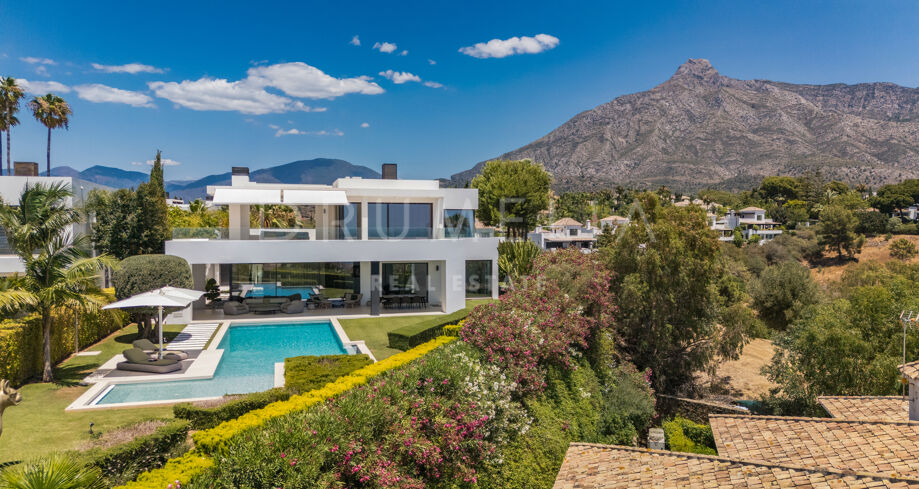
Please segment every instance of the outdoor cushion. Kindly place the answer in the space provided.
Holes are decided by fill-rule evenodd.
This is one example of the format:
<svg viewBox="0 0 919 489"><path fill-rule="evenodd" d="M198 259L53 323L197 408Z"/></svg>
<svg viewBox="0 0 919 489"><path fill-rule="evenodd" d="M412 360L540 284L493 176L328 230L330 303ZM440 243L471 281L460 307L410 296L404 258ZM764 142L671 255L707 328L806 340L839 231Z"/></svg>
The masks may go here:
<svg viewBox="0 0 919 489"><path fill-rule="evenodd" d="M149 363L149 359L146 353L138 348L132 348L124 351L123 354L126 360L130 362L137 363Z"/></svg>
<svg viewBox="0 0 919 489"><path fill-rule="evenodd" d="M223 305L223 310L225 314L229 315L233 315L244 314L249 312L249 307L245 303L233 302L228 302Z"/></svg>
<svg viewBox="0 0 919 489"><path fill-rule="evenodd" d="M132 344L135 348L139 348L147 353L154 353L158 351L159 347L148 339L139 339L132 342ZM185 352L180 350L172 350L164 349L163 352L164 356L169 355L177 357L181 360L187 359L189 355Z"/></svg>
<svg viewBox="0 0 919 489"><path fill-rule="evenodd" d="M297 300L280 305L280 310L285 313L290 314L294 314L303 312L305 304L303 301Z"/></svg>

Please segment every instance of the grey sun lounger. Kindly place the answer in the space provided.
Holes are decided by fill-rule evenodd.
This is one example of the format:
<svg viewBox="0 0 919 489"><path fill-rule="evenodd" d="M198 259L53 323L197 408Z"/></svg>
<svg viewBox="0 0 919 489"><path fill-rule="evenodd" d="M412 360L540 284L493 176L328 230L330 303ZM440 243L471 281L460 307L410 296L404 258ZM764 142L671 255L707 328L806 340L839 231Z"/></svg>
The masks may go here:
<svg viewBox="0 0 919 489"><path fill-rule="evenodd" d="M140 348L132 348L122 352L126 360L117 364L116 368L120 370L135 371L151 373L166 373L181 370L182 367L180 359L173 357L165 358L158 360L151 360Z"/></svg>
<svg viewBox="0 0 919 489"><path fill-rule="evenodd" d="M146 354L156 354L159 349L157 345L147 339L139 339L132 342L133 347L143 350ZM184 360L188 358L188 354L184 351L178 350L164 350L163 355L164 359L167 355L176 357L180 360Z"/></svg>

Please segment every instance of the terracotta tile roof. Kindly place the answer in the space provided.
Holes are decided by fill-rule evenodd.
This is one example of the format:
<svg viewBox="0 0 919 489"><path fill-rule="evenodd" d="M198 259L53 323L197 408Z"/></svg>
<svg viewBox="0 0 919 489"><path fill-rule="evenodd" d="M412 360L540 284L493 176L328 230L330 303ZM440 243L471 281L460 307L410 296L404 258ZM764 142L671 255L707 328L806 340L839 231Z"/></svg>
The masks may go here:
<svg viewBox="0 0 919 489"><path fill-rule="evenodd" d="M564 218L560 219L551 224L551 226L581 226L583 224L569 217Z"/></svg>
<svg viewBox="0 0 919 489"><path fill-rule="evenodd" d="M679 488L797 487L826 488L919 488L919 480L900 479L876 474L861 474L824 468L818 469L789 465L743 461L711 456L618 446L572 443L569 448L554 485L554 489L597 489L658 487Z"/></svg>
<svg viewBox="0 0 919 489"><path fill-rule="evenodd" d="M743 213L750 212L763 212L766 210L761 208L753 206L749 206L749 207L744 208L737 212L745 212Z"/></svg>
<svg viewBox="0 0 919 489"><path fill-rule="evenodd" d="M832 417L836 418L866 420L877 420L908 421L908 398L900 396L822 396L817 398L818 402L823 406Z"/></svg>
<svg viewBox="0 0 919 489"><path fill-rule="evenodd" d="M709 419L713 432L718 453L723 456L742 460L825 468L883 474L895 477L919 478L919 422L873 421L830 418L807 418L741 415L711 415Z"/></svg>
<svg viewBox="0 0 919 489"><path fill-rule="evenodd" d="M603 222L605 221L614 222L620 222L627 221L630 219L620 216L611 215L603 218L599 221Z"/></svg>
<svg viewBox="0 0 919 489"><path fill-rule="evenodd" d="M901 373L906 377L912 379L919 378L919 361L916 361L908 363L899 365L898 368Z"/></svg>

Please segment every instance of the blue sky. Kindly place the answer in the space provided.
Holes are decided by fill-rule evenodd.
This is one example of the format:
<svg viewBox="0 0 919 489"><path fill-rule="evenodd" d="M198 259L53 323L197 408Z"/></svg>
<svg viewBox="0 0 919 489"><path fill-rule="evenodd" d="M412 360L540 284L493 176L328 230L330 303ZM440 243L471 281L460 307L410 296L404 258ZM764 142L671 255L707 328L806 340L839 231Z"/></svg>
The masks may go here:
<svg viewBox="0 0 919 489"><path fill-rule="evenodd" d="M23 2L0 0L0 74L42 83L57 82L56 91L71 103L74 113L69 131L54 131L51 163L81 169L97 164L144 171L156 148L178 164L167 169L166 179L194 178L240 165L258 168L314 157L340 158L379 170L381 162L398 162L401 178L441 178L539 138L578 113L627 93L645 90L666 80L686 58L707 58L723 74L741 79L760 78L803 83L887 81L914 87L919 85L918 30L919 3L913 2L642 2L289 2L226 2L195 6L190 2ZM45 131L27 113L20 113L21 125L13 129L13 160L45 162ZM476 44L522 38L479 49ZM505 55L517 48L528 52Z"/></svg>

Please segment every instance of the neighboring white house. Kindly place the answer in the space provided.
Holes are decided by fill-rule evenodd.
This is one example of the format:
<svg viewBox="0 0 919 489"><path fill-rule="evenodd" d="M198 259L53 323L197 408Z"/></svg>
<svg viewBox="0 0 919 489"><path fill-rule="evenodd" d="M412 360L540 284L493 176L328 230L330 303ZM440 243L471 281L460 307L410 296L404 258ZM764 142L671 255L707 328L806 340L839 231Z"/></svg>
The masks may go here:
<svg viewBox="0 0 919 489"><path fill-rule="evenodd" d="M438 180L400 180L395 178L395 166L384 165L383 179L341 178L329 185L258 183L250 181L248 168L234 167L230 186L207 186L207 195L214 205L227 205L229 212L229 229L212 229L201 237L174 236L166 245L166 253L184 258L191 264L195 289L203 289L207 278L214 278L234 295L251 296L280 296L319 290L329 297L352 293L362 294L361 304L370 306L372 314L378 313L382 296L404 294L423 295L428 305L452 312L464 308L467 295L497 297L497 238L476 237L474 212L478 206L478 190L440 188ZM310 227L306 229L250 229L250 206L259 204L286 204L309 216Z"/></svg>
<svg viewBox="0 0 919 489"><path fill-rule="evenodd" d="M4 203L16 205L26 186L40 183L46 185L57 183L62 183L72 190L73 197L66 200L66 206L71 207L80 207L91 190L96 189L112 190L111 188L76 178L59 176L32 176L38 173L37 164L17 162L15 174L11 176L7 175L0 176L0 197ZM0 226L0 277L24 272L24 265L21 259L14 254L7 240L6 231ZM90 229L89 224L84 222L70 226L70 231L73 237L88 233ZM18 173L29 173L33 175L22 175Z"/></svg>
<svg viewBox="0 0 919 489"><path fill-rule="evenodd" d="M537 226L533 232L528 233L528 239L536 244L542 249L546 250L576 247L583 250L591 250L595 248L597 238L600 234L600 230L592 226L589 220L586 225L567 217L558 220L548 226Z"/></svg>
<svg viewBox="0 0 919 489"><path fill-rule="evenodd" d="M612 215L604 218L600 220L600 227L601 231L605 231L608 228L610 232L615 233L618 228L623 225L627 225L630 221L628 218L619 216Z"/></svg>
<svg viewBox="0 0 919 489"><path fill-rule="evenodd" d="M167 197L166 202L167 206L174 207L187 211L190 209L190 205L182 199L171 198Z"/></svg>
<svg viewBox="0 0 919 489"><path fill-rule="evenodd" d="M715 215L710 216L712 221L711 228L719 232L719 240L724 241L732 241L735 228L740 228L744 239L750 240L752 236L757 235L761 237L761 244L776 237L782 233L779 224L765 216L765 210L757 207L749 207L736 211L731 210L723 217L719 219Z"/></svg>

